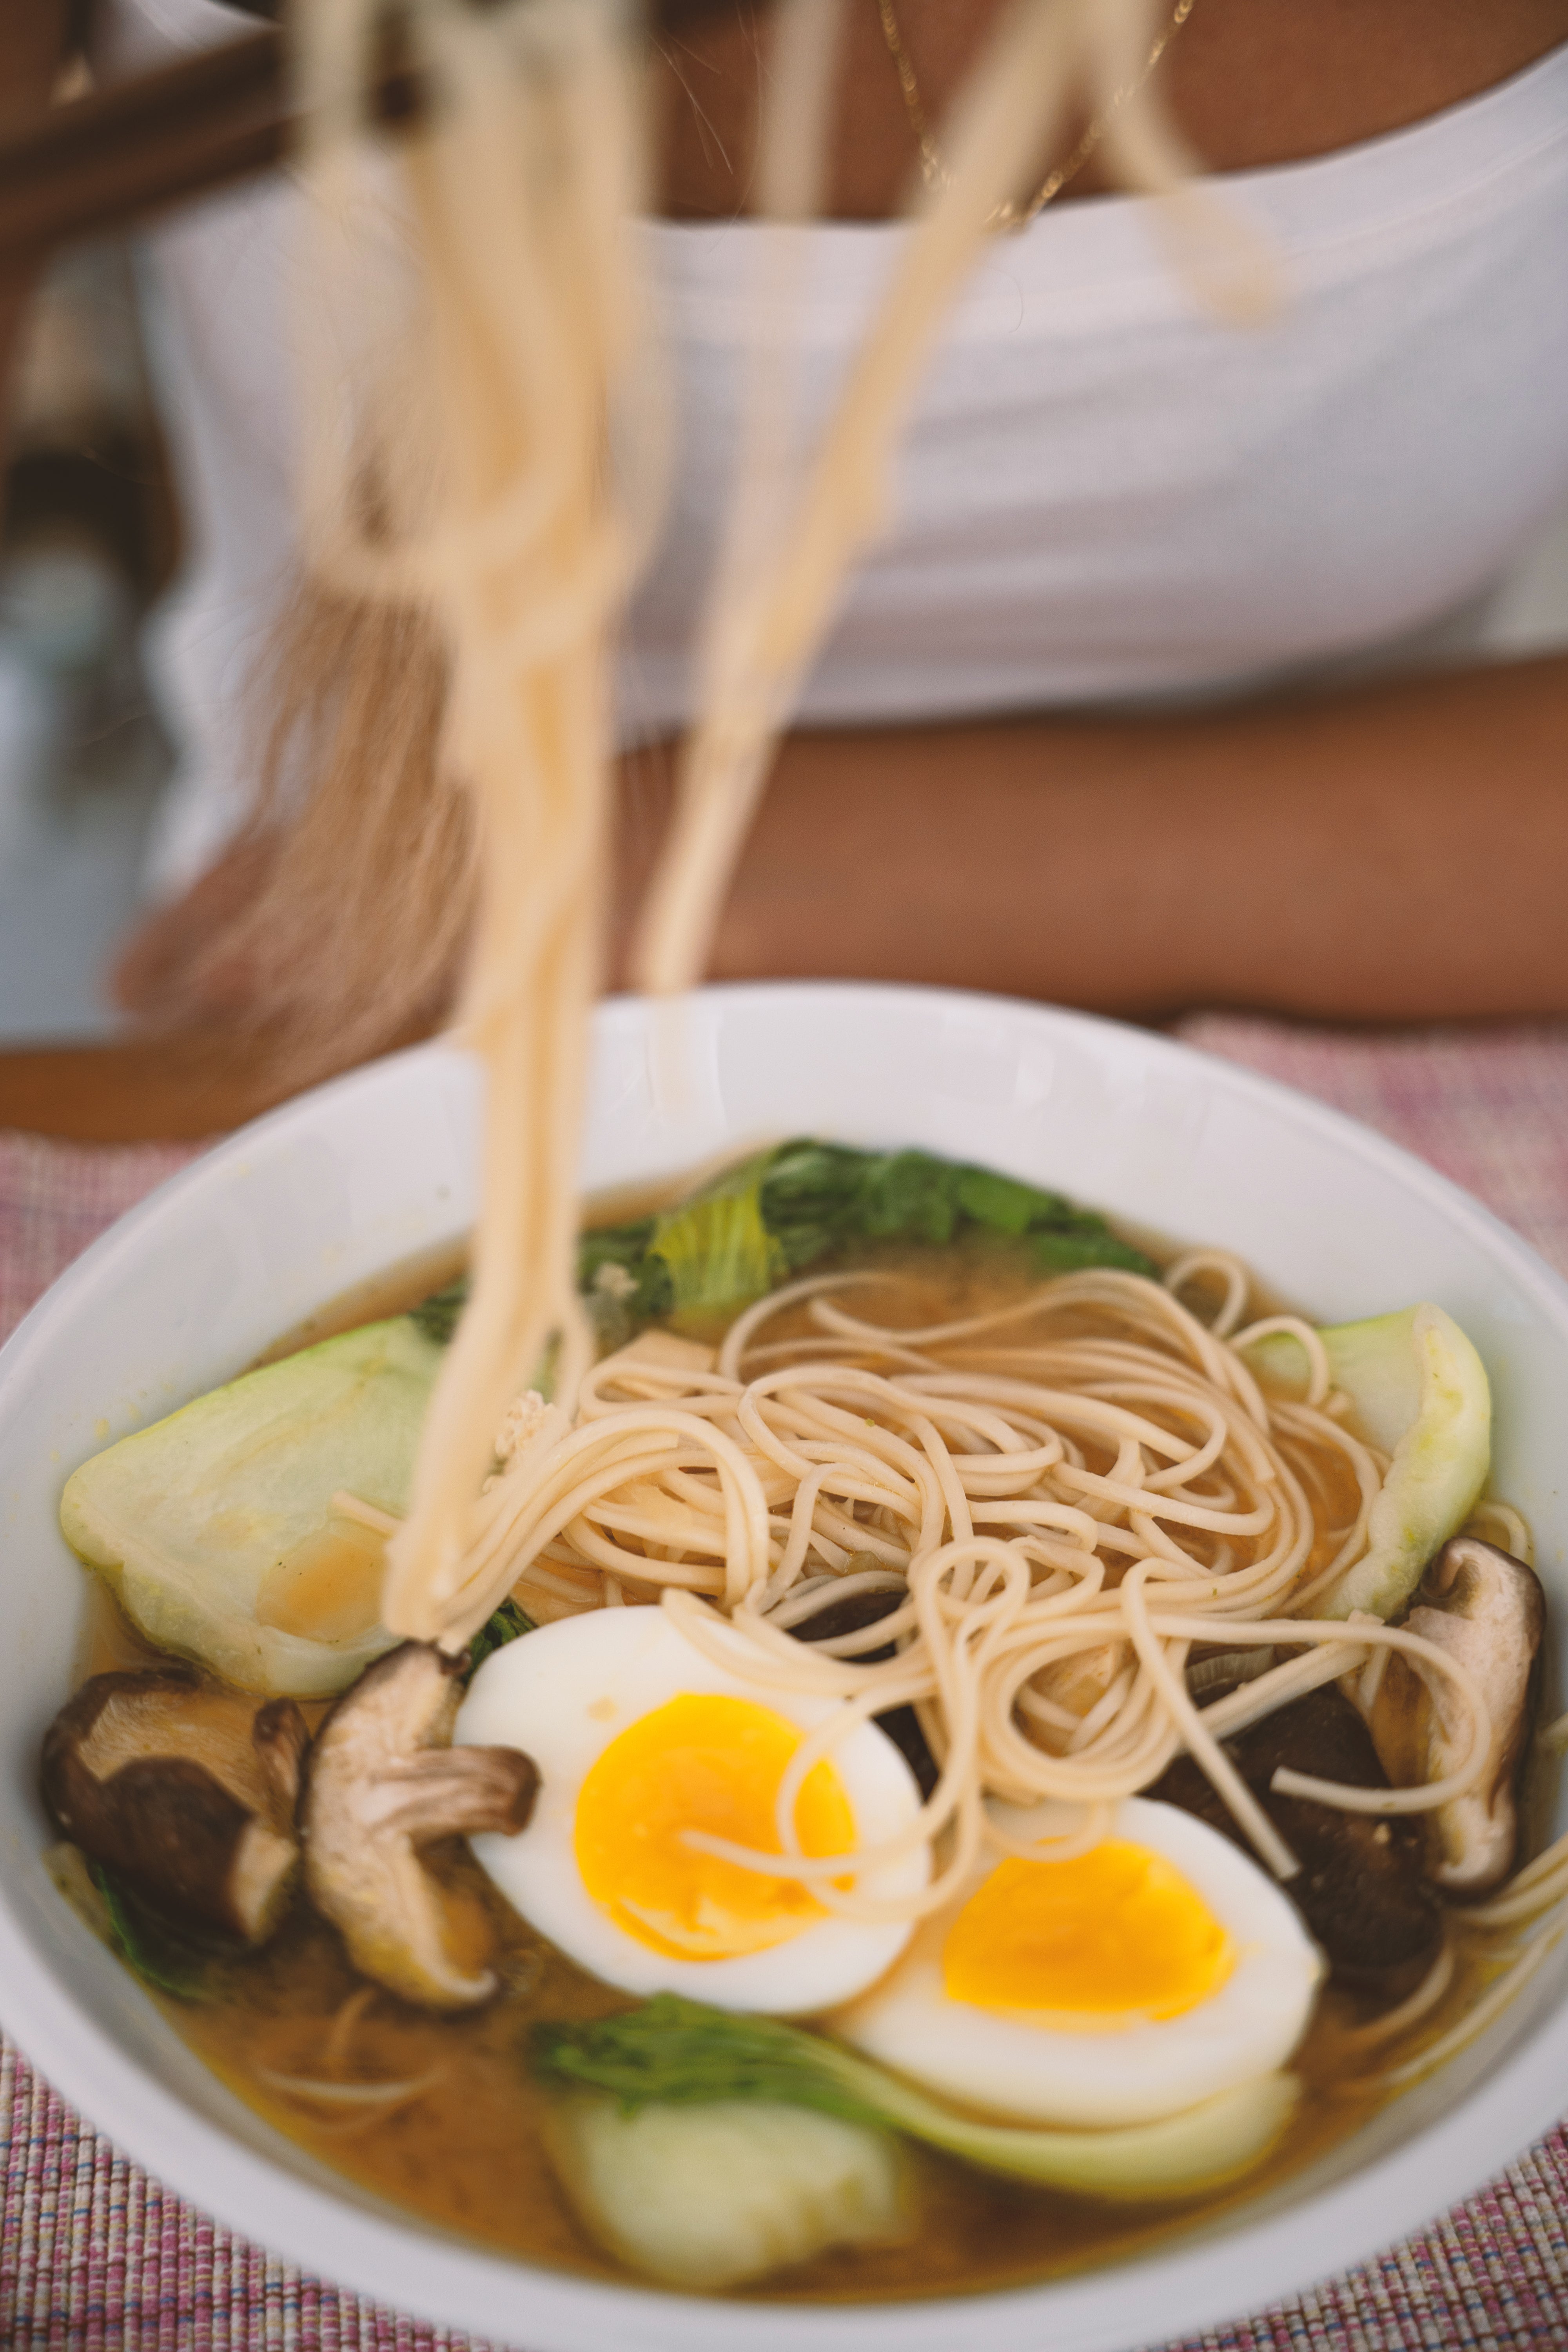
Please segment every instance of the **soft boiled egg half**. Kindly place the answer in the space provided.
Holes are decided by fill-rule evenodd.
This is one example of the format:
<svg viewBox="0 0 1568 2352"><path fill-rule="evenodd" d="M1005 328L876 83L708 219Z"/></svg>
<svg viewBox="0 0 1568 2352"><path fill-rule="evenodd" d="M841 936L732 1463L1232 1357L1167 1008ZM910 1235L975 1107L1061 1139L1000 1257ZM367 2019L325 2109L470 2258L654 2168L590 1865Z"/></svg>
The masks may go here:
<svg viewBox="0 0 1568 2352"><path fill-rule="evenodd" d="M866 1923L833 1914L802 1880L745 1866L689 1843L698 1832L762 1853L783 1853L776 1811L784 1776L806 1733L837 1710L835 1700L773 1689L708 1658L658 1606L603 1610L542 1626L489 1657L477 1673L457 1719L456 1742L522 1748L538 1764L542 1787L528 1827L517 1837L479 1836L476 1855L519 1913L588 1971L635 1994L678 1991L721 2007L768 2013L807 2013L848 2000L885 1973L910 1937L908 1921ZM805 1774L793 1822L801 1853L823 1858L878 1846L908 1828L921 1809L919 1788L894 1743L870 1723L858 1725ZM861 1894L884 1900L916 1894L929 1882L929 1850L918 1841L903 1856L854 1882Z"/></svg>
<svg viewBox="0 0 1568 2352"><path fill-rule="evenodd" d="M954 1902L922 1924L889 1977L832 2021L836 2031L871 2056L950 2098L1013 2120L1045 2125L1106 2126L1152 2122L1282 2066L1303 2032L1322 1973L1322 1960L1284 1894L1239 1848L1195 1817L1160 1802L1131 1799L1117 1806L1108 1835L1090 1851L1063 1861L1011 1857L984 1866ZM991 1813L1012 1842L1033 1843L1061 1817L993 1804Z"/></svg>

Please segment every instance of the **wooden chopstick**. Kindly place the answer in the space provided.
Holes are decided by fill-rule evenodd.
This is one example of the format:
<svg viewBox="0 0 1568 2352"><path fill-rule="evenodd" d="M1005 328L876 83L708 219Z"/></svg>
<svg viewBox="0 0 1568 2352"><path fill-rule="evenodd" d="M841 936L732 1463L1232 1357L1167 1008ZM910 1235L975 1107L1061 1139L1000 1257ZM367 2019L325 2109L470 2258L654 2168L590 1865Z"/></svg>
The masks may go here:
<svg viewBox="0 0 1568 2352"><path fill-rule="evenodd" d="M58 106L23 132L0 143L0 271L26 266L52 246L77 236L124 228L179 200L215 190L277 163L290 144L282 36L265 27L155 72Z"/></svg>
<svg viewBox="0 0 1568 2352"><path fill-rule="evenodd" d="M27 267L55 245L78 236L124 230L174 204L217 190L279 163L293 145L297 122L290 107L283 38L276 28L263 26L224 46L57 107L20 134L0 142L0 274ZM389 120L405 119L416 110L417 97L405 72L389 71L381 89L381 111ZM667 28L732 5L734 0L656 0L650 14Z"/></svg>

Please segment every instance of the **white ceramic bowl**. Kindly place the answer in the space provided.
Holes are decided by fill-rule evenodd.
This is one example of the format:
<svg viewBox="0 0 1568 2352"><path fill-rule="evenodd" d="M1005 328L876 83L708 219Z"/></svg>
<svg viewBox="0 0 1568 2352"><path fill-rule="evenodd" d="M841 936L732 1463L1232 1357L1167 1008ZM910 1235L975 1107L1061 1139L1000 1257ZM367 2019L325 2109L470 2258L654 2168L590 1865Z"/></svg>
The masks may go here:
<svg viewBox="0 0 1568 2352"><path fill-rule="evenodd" d="M472 1208L478 1087L464 1057L436 1045L363 1069L265 1118L162 1188L71 1267L0 1355L0 2011L27 2056L132 2157L222 2221L315 2272L441 2323L545 2352L727 2352L742 2328L751 2352L948 2352L960 2341L996 2352L1098 2352L1163 2340L1281 2295L1386 2244L1479 2185L1568 2107L1566 1968L1550 1965L1486 2041L1282 2189L1137 2261L1066 2281L982 2298L868 2306L734 2305L598 2283L519 2265L393 2210L324 2169L244 2107L190 2054L135 1983L70 1916L44 1874L36 1761L41 1730L67 1691L81 1608L81 1574L57 1532L57 1499L68 1471L101 1444L229 1376L309 1310L392 1262L462 1233ZM1495 1381L1498 1486L1533 1519L1547 1585L1562 1597L1568 1508L1561 1475L1563 1406L1568 1396L1568 1288L1496 1220L1431 1171L1327 1108L1139 1031L1001 1001L935 992L816 985L712 990L695 1000L675 1065L656 1056L645 1010L623 1001L600 1013L584 1181L592 1189L687 1167L719 1151L804 1130L868 1144L918 1144L1047 1183L1169 1235L1237 1248L1274 1288L1331 1320L1435 1297L1473 1334ZM1553 1637L1562 1653L1568 1618L1560 1596Z"/></svg>

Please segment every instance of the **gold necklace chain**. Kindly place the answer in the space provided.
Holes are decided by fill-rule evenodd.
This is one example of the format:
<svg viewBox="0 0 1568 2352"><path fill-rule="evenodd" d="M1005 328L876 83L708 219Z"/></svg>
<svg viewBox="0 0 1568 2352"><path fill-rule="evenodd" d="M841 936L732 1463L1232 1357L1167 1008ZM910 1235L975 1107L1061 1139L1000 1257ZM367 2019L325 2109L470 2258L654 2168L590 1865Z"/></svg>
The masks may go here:
<svg viewBox="0 0 1568 2352"><path fill-rule="evenodd" d="M1173 16L1152 45L1138 79L1119 88L1103 109L1091 119L1080 140L1062 163L1056 166L1026 205L1007 198L992 215L991 226L1016 230L1026 226L1082 168L1121 108L1142 90L1173 37L1189 17L1195 0L1177 0ZM899 79L906 110L918 144L923 178L928 188L940 189L949 185L952 177L929 123L911 60L900 32L893 0L877 0L883 34Z"/></svg>

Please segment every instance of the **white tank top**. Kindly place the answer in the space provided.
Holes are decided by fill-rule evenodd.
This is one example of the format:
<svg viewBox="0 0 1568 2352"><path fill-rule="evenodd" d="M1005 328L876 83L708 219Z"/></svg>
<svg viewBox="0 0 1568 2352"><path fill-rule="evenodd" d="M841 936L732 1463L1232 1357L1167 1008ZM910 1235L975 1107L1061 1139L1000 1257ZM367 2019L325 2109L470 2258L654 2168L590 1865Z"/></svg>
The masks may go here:
<svg viewBox="0 0 1568 2352"><path fill-rule="evenodd" d="M921 391L900 463L897 520L854 582L802 699L802 722L906 720L1221 694L1465 646L1488 592L1568 490L1568 47L1493 89L1409 129L1314 161L1225 176L1213 184L1264 232L1278 256L1287 299L1269 324L1237 329L1206 316L1156 248L1146 205L1115 195L1063 205L990 247L953 315ZM292 190L276 178L180 217L149 239L157 289L157 353L193 544L187 573L157 625L153 658L184 759L157 857L163 887L197 869L243 814L246 685L293 569L283 284L297 261ZM677 381L679 445L664 536L628 617L619 676L623 738L674 729L689 711L692 632L728 484L757 244L752 225L649 223L643 233ZM897 224L827 224L809 232L808 297L798 310L802 414L824 415L906 230ZM109 36L111 70L229 37L242 20L210 0L121 0Z"/></svg>

